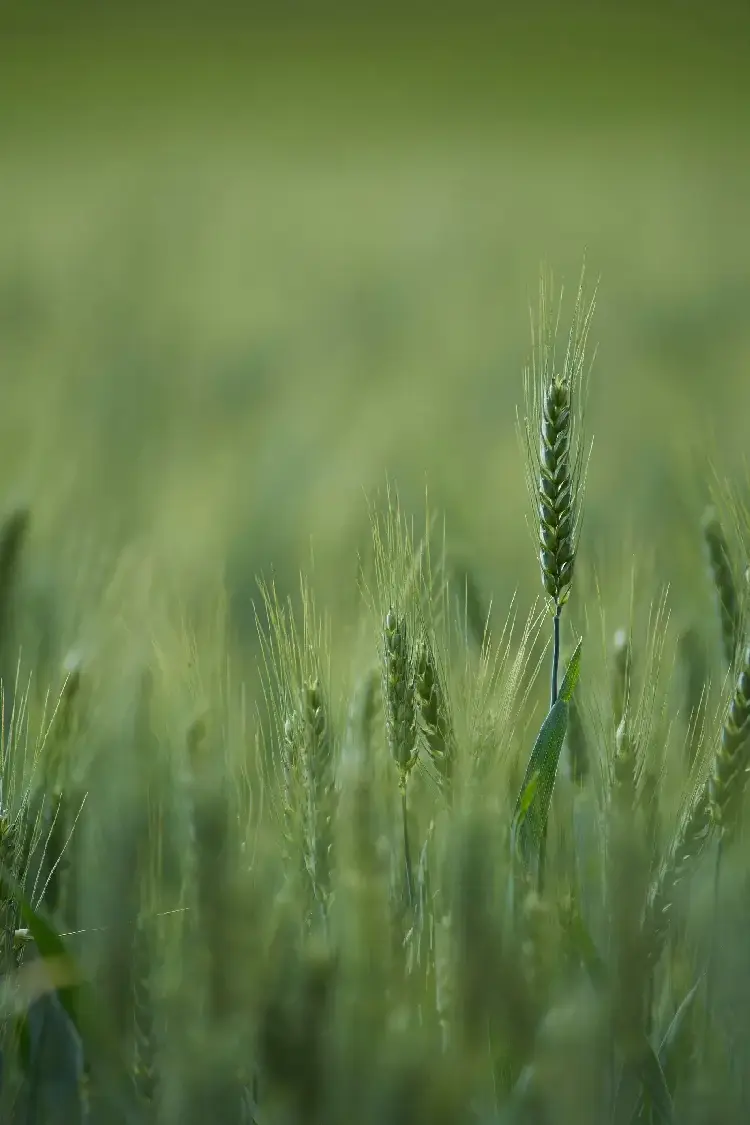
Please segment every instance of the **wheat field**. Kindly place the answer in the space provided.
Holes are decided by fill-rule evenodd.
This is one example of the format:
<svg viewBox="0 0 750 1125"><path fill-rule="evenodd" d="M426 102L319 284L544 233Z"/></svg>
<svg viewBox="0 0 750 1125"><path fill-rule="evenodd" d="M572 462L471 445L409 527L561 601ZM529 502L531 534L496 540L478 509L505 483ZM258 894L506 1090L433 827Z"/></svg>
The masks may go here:
<svg viewBox="0 0 750 1125"><path fill-rule="evenodd" d="M3 513L0 534L0 1121L21 1125L439 1123L469 1125L744 1122L749 1111L744 786L750 759L750 503L746 457L750 391L750 172L739 24L719 35L693 24L611 24L575 10L569 24L549 13L544 50L532 24L403 28L395 43L372 28L278 30L118 32L8 30L0 45L0 365Z"/></svg>

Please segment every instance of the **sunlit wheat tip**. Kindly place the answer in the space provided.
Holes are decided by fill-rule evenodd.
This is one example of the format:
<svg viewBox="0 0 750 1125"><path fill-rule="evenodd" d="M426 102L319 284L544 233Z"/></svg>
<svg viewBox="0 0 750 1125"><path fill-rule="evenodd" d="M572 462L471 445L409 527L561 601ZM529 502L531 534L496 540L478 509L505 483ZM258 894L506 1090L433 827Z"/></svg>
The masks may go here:
<svg viewBox="0 0 750 1125"><path fill-rule="evenodd" d="M634 744L625 719L622 719L616 731L614 766L614 779L616 787L619 791L621 800L626 800L631 810L635 801L636 770L637 764Z"/></svg>
<svg viewBox="0 0 750 1125"><path fill-rule="evenodd" d="M612 682L611 687L615 727L619 726L626 712L630 690L630 677L632 657L630 640L625 629L617 629L613 641L613 647Z"/></svg>

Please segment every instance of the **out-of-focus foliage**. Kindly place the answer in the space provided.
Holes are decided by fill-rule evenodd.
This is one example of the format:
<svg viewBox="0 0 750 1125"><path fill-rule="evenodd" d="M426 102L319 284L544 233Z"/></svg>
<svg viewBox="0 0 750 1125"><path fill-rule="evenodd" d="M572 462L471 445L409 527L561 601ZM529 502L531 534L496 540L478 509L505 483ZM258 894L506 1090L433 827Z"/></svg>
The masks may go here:
<svg viewBox="0 0 750 1125"><path fill-rule="evenodd" d="M742 18L684 8L679 22L593 12L381 16L380 24L330 13L306 22L251 13L241 25L198 10L100 14L79 3L67 23L37 3L0 24L0 491L0 677L4 686L0 762L0 1121L116 1123L478 1122L745 1122L748 1110L746 887L741 800L747 756L747 420L750 415L750 189ZM600 288L590 342L598 346L584 428L593 440L573 592L562 618L561 699L549 709L542 590L516 429L539 259L548 259L572 304L583 248ZM385 500L385 479L398 482L399 508Z"/></svg>

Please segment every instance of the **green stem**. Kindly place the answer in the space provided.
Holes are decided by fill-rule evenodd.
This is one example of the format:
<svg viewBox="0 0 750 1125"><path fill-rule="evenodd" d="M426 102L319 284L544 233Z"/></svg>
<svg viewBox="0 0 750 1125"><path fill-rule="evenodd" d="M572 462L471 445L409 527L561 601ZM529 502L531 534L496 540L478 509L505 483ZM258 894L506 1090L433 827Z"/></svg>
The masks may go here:
<svg viewBox="0 0 750 1125"><path fill-rule="evenodd" d="M706 977L705 1034L707 1039L711 1018L711 1006L712 1006L719 926L720 875L723 852L723 836L720 836L718 841L714 874L714 882L713 893L714 901L710 945Z"/></svg>
<svg viewBox="0 0 750 1125"><path fill-rule="evenodd" d="M407 796L406 791L406 779L403 779L401 785L403 832L404 854L407 893L410 907L414 906L414 891L410 844L408 824Z"/></svg>
<svg viewBox="0 0 750 1125"><path fill-rule="evenodd" d="M558 686L560 655L560 620L562 607L558 605L553 620L553 647L551 677L551 694L550 709L556 704L558 696ZM539 850L539 857L537 873L537 891L541 895L544 888L544 873L546 857L547 831L547 825L546 820L541 835Z"/></svg>
<svg viewBox="0 0 750 1125"><path fill-rule="evenodd" d="M558 696L558 684L560 653L560 620L562 607L558 605L553 621L553 649L551 679L551 708L556 703Z"/></svg>

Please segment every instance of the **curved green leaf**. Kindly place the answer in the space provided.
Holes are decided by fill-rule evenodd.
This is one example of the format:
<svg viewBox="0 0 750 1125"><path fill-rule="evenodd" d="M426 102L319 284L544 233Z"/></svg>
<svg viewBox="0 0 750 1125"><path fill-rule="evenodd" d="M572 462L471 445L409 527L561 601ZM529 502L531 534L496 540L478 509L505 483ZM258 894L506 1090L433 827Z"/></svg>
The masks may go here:
<svg viewBox="0 0 750 1125"><path fill-rule="evenodd" d="M662 1066L656 1053L649 1042L644 1039L644 1052L641 1060L639 1070L643 1091L651 1110L651 1114L654 1125L669 1125L673 1120L674 1116L672 1098Z"/></svg>
<svg viewBox="0 0 750 1125"><path fill-rule="evenodd" d="M650 1042L643 1035L639 1051L628 1059L623 1069L618 1087L612 1119L615 1125L633 1125L644 1118L653 1125L672 1125L674 1114L672 1099L660 1061Z"/></svg>
<svg viewBox="0 0 750 1125"><path fill-rule="evenodd" d="M516 850L526 865L531 862L543 836L546 825L560 757L568 722L569 702L559 697L542 724L530 757L516 803L513 820L513 837Z"/></svg>
<svg viewBox="0 0 750 1125"><path fill-rule="evenodd" d="M133 1121L130 1105L131 1093L127 1069L123 1066L119 1047L111 1032L91 987L68 950L66 944L49 922L37 912L27 898L22 887L0 861L0 886L17 904L21 914L43 960L57 967L53 977L53 986L62 1007L81 1039L89 1061L95 1062L100 1082L100 1091L111 1114L113 1124Z"/></svg>
<svg viewBox="0 0 750 1125"><path fill-rule="evenodd" d="M580 671L582 650L582 638L578 643L571 657L566 670L564 678L559 690L558 698L562 699L569 702L572 696L580 675Z"/></svg>
<svg viewBox="0 0 750 1125"><path fill-rule="evenodd" d="M679 1053L684 1041L687 1024L687 1018L691 1011L693 1003L703 979L701 975L685 996L676 1011L663 1037L659 1050L659 1060L669 1082L670 1073L674 1070L675 1055Z"/></svg>
<svg viewBox="0 0 750 1125"><path fill-rule="evenodd" d="M26 897L21 886L2 863L0 863L0 884L16 902L30 934L36 944L39 953L44 960L62 963L69 969L68 978L79 982L82 978L62 939L53 928L33 907ZM62 985L56 989L60 1002L80 1035L77 995L78 984Z"/></svg>
<svg viewBox="0 0 750 1125"><path fill-rule="evenodd" d="M679 1053L683 1045L686 1027L686 1021L702 981L700 976L683 999L676 1011L662 1039L658 1053L658 1061L665 1078L666 1086L673 1096L675 1088L675 1055ZM632 1119L632 1125L645 1120L646 1105L644 1096L646 1091L645 1082L637 1110Z"/></svg>

